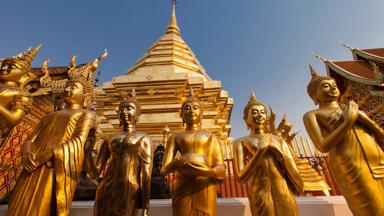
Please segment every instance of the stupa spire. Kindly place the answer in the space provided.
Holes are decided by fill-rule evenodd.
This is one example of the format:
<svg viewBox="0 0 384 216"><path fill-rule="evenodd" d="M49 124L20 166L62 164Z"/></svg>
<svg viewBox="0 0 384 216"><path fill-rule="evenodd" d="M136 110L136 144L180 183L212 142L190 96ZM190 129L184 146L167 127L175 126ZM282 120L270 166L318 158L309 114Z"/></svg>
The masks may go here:
<svg viewBox="0 0 384 216"><path fill-rule="evenodd" d="M166 34L170 34L174 33L175 34L180 35L180 30L177 24L176 13L176 0L172 0L172 13L167 27Z"/></svg>

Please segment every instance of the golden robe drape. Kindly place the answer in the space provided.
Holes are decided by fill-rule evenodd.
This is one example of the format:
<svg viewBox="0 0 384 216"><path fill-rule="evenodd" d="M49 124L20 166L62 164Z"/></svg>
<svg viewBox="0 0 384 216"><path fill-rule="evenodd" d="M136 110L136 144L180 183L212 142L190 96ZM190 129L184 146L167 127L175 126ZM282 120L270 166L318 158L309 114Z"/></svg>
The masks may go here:
<svg viewBox="0 0 384 216"><path fill-rule="evenodd" d="M215 216L216 214L217 180L215 179L203 176L194 176L186 174L186 175L176 171L176 177L172 194L172 200L173 216ZM218 139L212 134L205 144L205 155L207 159L207 165L212 168L219 165L224 165L224 164Z"/></svg>
<svg viewBox="0 0 384 216"><path fill-rule="evenodd" d="M295 196L292 191L302 192L303 188L303 183L298 171L292 154L287 143L279 137L272 135L272 140L270 140L269 148L263 159L260 162L259 166L253 170L251 175L247 182L247 192L249 199L251 211L255 216L298 216L298 210ZM256 147L254 146L256 153Z"/></svg>
<svg viewBox="0 0 384 216"><path fill-rule="evenodd" d="M361 125L357 123L348 131L344 139L334 148L329 152L330 164L336 180L339 184L343 195L347 201L349 207L354 215L371 216L375 216L384 215L384 153L371 133Z"/></svg>
<svg viewBox="0 0 384 216"><path fill-rule="evenodd" d="M84 147L89 131L94 125L95 119L95 115L87 110L78 110L67 109L50 113L43 118L28 139L31 141L31 152L37 153L51 149L53 150L53 160L39 167L31 173L23 172L17 184L13 195L9 205L8 216L33 215L39 216L60 215L68 215L77 182L78 176L81 170L84 156Z"/></svg>
<svg viewBox="0 0 384 216"><path fill-rule="evenodd" d="M143 134L135 144L127 143L128 137L124 135L117 136L109 142L109 146L108 155L109 161L106 173L100 183L97 190L94 209L94 215L101 216L136 216L138 208L149 207L147 203L143 203L142 196L142 192L144 185L141 185L140 179L142 175L145 175L144 166L152 163L151 153L144 149L144 140L149 138Z"/></svg>

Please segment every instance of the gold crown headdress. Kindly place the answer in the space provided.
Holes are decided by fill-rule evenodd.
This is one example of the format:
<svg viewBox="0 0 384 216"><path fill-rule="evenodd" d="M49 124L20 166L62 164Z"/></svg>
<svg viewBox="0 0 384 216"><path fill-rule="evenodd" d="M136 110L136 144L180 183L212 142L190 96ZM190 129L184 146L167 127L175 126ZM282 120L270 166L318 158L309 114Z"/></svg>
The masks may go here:
<svg viewBox="0 0 384 216"><path fill-rule="evenodd" d="M0 63L0 65L5 64L17 64L21 66L23 68L20 68L24 73L21 78L17 81L20 83L20 87L23 88L25 84L37 77L32 73L32 68L31 64L34 58L42 46L41 44L34 48L30 48L26 51L19 54L19 55L3 59Z"/></svg>
<svg viewBox="0 0 384 216"><path fill-rule="evenodd" d="M334 80L332 77L328 76L320 76L314 68L310 65L309 65L311 76L311 80L308 84L307 86L307 90L308 94L315 103L316 104L317 104L316 99L316 95L317 89L321 81L326 80Z"/></svg>
<svg viewBox="0 0 384 216"><path fill-rule="evenodd" d="M49 88L53 91L51 92L59 93L63 92L68 82L79 82L83 85L85 96L86 94L86 100L85 105L89 107L89 103L93 100L94 94L93 96L94 82L94 73L99 65L99 61L103 60L108 55L106 49L103 54L94 60L84 65L76 66L76 56L73 56L70 61L69 70L67 71L68 79L54 80L50 77L48 67L48 61L45 61L42 66L42 71L45 75L40 78L40 84L42 87Z"/></svg>
<svg viewBox="0 0 384 216"><path fill-rule="evenodd" d="M27 50L21 53L16 56L4 59L3 62L8 61L13 61L18 63L22 65L25 69L29 69L32 70L31 65L32 62L34 58L42 46L41 44L34 48L30 48Z"/></svg>

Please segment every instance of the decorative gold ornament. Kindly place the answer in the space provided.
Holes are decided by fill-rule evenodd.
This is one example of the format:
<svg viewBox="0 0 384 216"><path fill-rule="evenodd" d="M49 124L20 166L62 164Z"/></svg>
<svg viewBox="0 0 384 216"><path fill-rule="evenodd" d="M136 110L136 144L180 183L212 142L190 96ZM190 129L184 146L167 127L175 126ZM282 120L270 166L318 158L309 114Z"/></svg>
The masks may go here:
<svg viewBox="0 0 384 216"><path fill-rule="evenodd" d="M49 74L48 67L48 60L43 63L42 69L44 76L40 78L40 83L42 87L46 87L52 89L53 92L57 92L59 93L64 91L64 88L68 82L79 82L83 85L84 89L85 96L84 107L90 108L89 107L94 98L94 86L95 84L94 73L99 66L99 62L106 58L107 54L108 54L106 50L103 54L94 60L84 65L77 67L76 64L76 56L73 56L70 61L69 69L68 74L68 79L56 80L52 80Z"/></svg>

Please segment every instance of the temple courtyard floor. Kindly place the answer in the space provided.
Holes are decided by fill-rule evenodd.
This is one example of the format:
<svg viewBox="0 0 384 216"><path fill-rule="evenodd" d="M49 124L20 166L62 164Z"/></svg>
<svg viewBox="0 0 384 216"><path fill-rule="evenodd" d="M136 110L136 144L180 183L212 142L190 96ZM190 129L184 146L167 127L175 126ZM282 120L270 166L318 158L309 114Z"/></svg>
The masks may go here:
<svg viewBox="0 0 384 216"><path fill-rule="evenodd" d="M297 201L299 208L299 215L304 216L352 216L352 215L345 200L342 196L333 196L327 197L298 197ZM247 198L218 198L217 215L219 216L251 216L248 200ZM172 216L171 199L152 199L150 206L150 216ZM70 216L93 216L93 201L73 201L71 209ZM5 216L7 211L7 205L0 205L0 216Z"/></svg>

